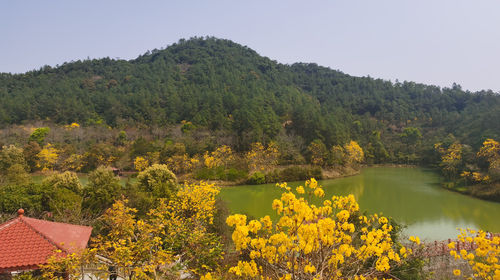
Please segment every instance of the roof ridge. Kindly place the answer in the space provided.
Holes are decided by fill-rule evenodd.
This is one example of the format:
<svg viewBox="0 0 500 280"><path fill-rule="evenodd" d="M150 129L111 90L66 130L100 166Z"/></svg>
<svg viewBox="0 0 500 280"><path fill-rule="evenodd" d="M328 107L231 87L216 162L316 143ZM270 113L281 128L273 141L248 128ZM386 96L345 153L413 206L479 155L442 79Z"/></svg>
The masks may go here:
<svg viewBox="0 0 500 280"><path fill-rule="evenodd" d="M7 228L16 222L18 222L19 217L18 217L16 218L15 218L2 224L0 224L0 231L5 230L3 229Z"/></svg>
<svg viewBox="0 0 500 280"><path fill-rule="evenodd" d="M49 237L44 234L38 230L22 218L24 218L25 217L21 216L17 218L24 224L34 231L39 235L57 248L61 250L67 254L69 254L69 251L64 248L56 242Z"/></svg>
<svg viewBox="0 0 500 280"><path fill-rule="evenodd" d="M68 226L75 227L88 228L92 228L91 226L75 224L71 224L62 222L58 222L45 220L39 219L23 216L23 220L24 218L26 223L26 221L34 220L35 221L40 221L46 223L58 224Z"/></svg>

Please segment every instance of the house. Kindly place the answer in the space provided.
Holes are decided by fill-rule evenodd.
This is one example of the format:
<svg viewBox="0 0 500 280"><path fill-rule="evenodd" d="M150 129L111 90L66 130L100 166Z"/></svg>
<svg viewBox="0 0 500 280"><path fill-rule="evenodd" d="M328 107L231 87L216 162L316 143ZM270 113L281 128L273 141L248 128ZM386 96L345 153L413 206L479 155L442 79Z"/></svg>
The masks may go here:
<svg viewBox="0 0 500 280"><path fill-rule="evenodd" d="M40 264L45 264L47 260L57 249L61 250L63 254L69 254L86 248L88 242L92 231L92 227L53 222L26 217L25 218L23 209L18 209L18 217L8 221L0 225L0 279L5 278L10 278L10 274L26 271L38 269Z"/></svg>

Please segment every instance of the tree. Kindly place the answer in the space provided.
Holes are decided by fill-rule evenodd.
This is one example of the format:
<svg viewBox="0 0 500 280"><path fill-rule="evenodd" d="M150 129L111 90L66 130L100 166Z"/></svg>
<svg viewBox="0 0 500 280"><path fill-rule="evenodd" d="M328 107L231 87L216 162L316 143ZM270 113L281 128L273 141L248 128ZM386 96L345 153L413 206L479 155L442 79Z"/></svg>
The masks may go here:
<svg viewBox="0 0 500 280"><path fill-rule="evenodd" d="M224 145L220 147L219 147L214 151L210 153L206 152L203 157L204 157L204 165L208 168L215 168L221 166L225 168L232 162L235 158L234 154L232 150L229 146Z"/></svg>
<svg viewBox="0 0 500 280"><path fill-rule="evenodd" d="M500 179L500 143L492 139L488 139L484 141L482 146L477 154L478 156L486 159L489 164L488 169L488 173L490 174L490 178L495 181Z"/></svg>
<svg viewBox="0 0 500 280"><path fill-rule="evenodd" d="M30 174L25 170L25 166L24 166L20 164L15 164L10 166L7 170L5 178L6 178L6 182L4 183L19 186L24 186L30 184L32 181ZM0 177L0 184L2 184L2 180Z"/></svg>
<svg viewBox="0 0 500 280"><path fill-rule="evenodd" d="M331 147L329 155L329 163L335 165L340 165L344 163L345 153L344 149L342 146L338 145L335 145Z"/></svg>
<svg viewBox="0 0 500 280"><path fill-rule="evenodd" d="M135 207L139 209L139 214L146 214L152 205L156 205L159 199L163 197L167 201L173 197L178 190L177 179L174 173L171 172L166 165L154 164L138 174L137 178L137 182L135 185L136 189L129 193L135 200L133 202Z"/></svg>
<svg viewBox="0 0 500 280"><path fill-rule="evenodd" d="M141 156L137 156L134 161L134 166L136 170L140 172L144 170L149 166L149 162L148 160Z"/></svg>
<svg viewBox="0 0 500 280"><path fill-rule="evenodd" d="M314 165L323 166L327 163L328 153L328 151L325 145L321 140L317 139L310 143L307 149L310 155L310 163Z"/></svg>
<svg viewBox="0 0 500 280"><path fill-rule="evenodd" d="M400 135L401 140L406 144L407 151L407 163L409 163L410 159L410 158L414 158L417 156L411 156L415 154L415 152L416 148L422 138L422 135L419 129L415 127L405 127Z"/></svg>
<svg viewBox="0 0 500 280"><path fill-rule="evenodd" d="M43 195L42 203L45 210L52 213L55 220L70 223L78 223L82 222L81 216L82 202L82 194L83 188L76 173L67 171L65 172L49 176L42 181L42 197Z"/></svg>
<svg viewBox="0 0 500 280"><path fill-rule="evenodd" d="M373 131L372 134L369 139L369 145L367 149L367 158L369 154L370 155L375 163L379 163L383 162L389 158L389 155L385 147L380 138L380 131Z"/></svg>
<svg viewBox="0 0 500 280"><path fill-rule="evenodd" d="M279 156L279 151L276 143L272 142L268 144L267 149L263 144L259 142L251 143L251 147L250 151L245 154L245 157L249 167L252 170L258 170L262 171L271 169L273 166L277 165Z"/></svg>
<svg viewBox="0 0 500 280"><path fill-rule="evenodd" d="M38 154L39 161L37 165L37 167L42 168L42 171L48 171L53 170L58 160L60 151L54 147L49 143L48 142Z"/></svg>
<svg viewBox="0 0 500 280"><path fill-rule="evenodd" d="M0 151L0 173L6 172L12 165L19 164L19 165L26 166L26 164L23 153L23 150L13 145L8 145L10 146L3 146L1 150Z"/></svg>
<svg viewBox="0 0 500 280"><path fill-rule="evenodd" d="M463 145L458 142L455 142L447 147L443 147L442 143L435 144L435 148L441 155L441 163L439 164L443 171L446 177L450 179L455 179L461 169L462 161L462 155Z"/></svg>
<svg viewBox="0 0 500 280"><path fill-rule="evenodd" d="M40 145L37 142L33 141L28 142L23 148L23 154L30 171L35 171L39 159L38 158L38 154L40 153L41 149Z"/></svg>
<svg viewBox="0 0 500 280"><path fill-rule="evenodd" d="M357 164L362 162L364 158L364 154L363 150L356 141L349 141L351 142L345 144L344 147L345 155L344 162L349 165L352 164Z"/></svg>
<svg viewBox="0 0 500 280"><path fill-rule="evenodd" d="M309 204L306 195L310 197L322 197L325 193L313 178L304 185L297 187L294 193L286 183L279 185L283 192L280 199L274 199L272 206L279 218L274 226L269 216L247 222L247 216L238 214L227 217L227 224L234 228L232 238L236 246L236 250L247 257L228 270L236 275L250 278L259 277L270 279L360 279L380 277L387 277L404 264L411 251L393 241L394 228L386 217L379 216L364 216L359 211L359 206L352 195L344 197L333 196L331 200L325 199L320 206ZM418 238L410 237L415 243L420 242Z"/></svg>
<svg viewBox="0 0 500 280"><path fill-rule="evenodd" d="M50 128L48 127L42 127L34 130L32 134L30 136L28 141L30 142L32 141L37 142L40 146L43 145L45 138L48 134L50 132Z"/></svg>
<svg viewBox="0 0 500 280"><path fill-rule="evenodd" d="M112 205L114 201L118 199L122 193L122 186L119 177L115 176L111 169L101 166L89 174L88 178L88 182L83 191L84 194L83 199L83 209L89 212L95 216L99 216L101 214Z"/></svg>

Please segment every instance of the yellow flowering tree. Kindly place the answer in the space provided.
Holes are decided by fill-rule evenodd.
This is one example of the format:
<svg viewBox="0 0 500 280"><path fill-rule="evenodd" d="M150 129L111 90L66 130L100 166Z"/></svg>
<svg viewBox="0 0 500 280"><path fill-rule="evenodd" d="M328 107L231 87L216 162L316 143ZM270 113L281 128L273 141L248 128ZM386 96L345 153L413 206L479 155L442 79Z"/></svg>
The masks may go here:
<svg viewBox="0 0 500 280"><path fill-rule="evenodd" d="M245 157L248 163L250 169L254 171L260 170L261 171L267 170L278 164L278 159L280 155L277 144L274 142L270 142L266 148L261 142L251 143L251 150L246 153Z"/></svg>
<svg viewBox="0 0 500 280"><path fill-rule="evenodd" d="M489 164L488 168L488 172L495 181L500 179L500 143L492 139L488 139L483 142L483 145L477 155L486 159Z"/></svg>
<svg viewBox="0 0 500 280"><path fill-rule="evenodd" d="M170 157L166 160L166 164L170 170L177 174L183 174L191 172L198 165L199 161L199 159L195 157L190 158L188 154L184 154L182 155L174 155Z"/></svg>
<svg viewBox="0 0 500 280"><path fill-rule="evenodd" d="M356 141L349 141L351 142L345 144L344 147L344 163L348 164L356 164L361 163L364 159L364 152L363 150Z"/></svg>
<svg viewBox="0 0 500 280"><path fill-rule="evenodd" d="M134 161L134 166L136 170L140 172L144 170L149 166L149 162L148 160L141 156L137 156Z"/></svg>
<svg viewBox="0 0 500 280"><path fill-rule="evenodd" d="M229 146L223 145L214 151L210 153L206 152L203 157L204 157L204 163L207 168L213 168L221 166L225 167L232 162L235 158L234 154L232 150Z"/></svg>
<svg viewBox="0 0 500 280"><path fill-rule="evenodd" d="M67 254L62 253L58 248L51 257L50 255L46 263L40 266L42 274L42 279L60 280L69 279L82 279L82 266L91 261L95 259L95 256L92 256L92 252L85 250L84 251ZM30 279L38 279L36 278L27 278Z"/></svg>
<svg viewBox="0 0 500 280"><path fill-rule="evenodd" d="M59 150L54 147L49 143L47 143L38 154L39 162L38 160L37 167L42 168L42 171L48 171L53 170L58 160L59 156Z"/></svg>
<svg viewBox="0 0 500 280"><path fill-rule="evenodd" d="M500 279L500 236L492 236L486 232L482 231L476 231L469 229L465 230L463 228L458 236L458 241L465 243L469 243L471 247L476 249L468 251L464 249L458 250L455 242L448 243L448 247L450 248L450 255L456 260L464 260L470 267L473 275L462 275L471 279L486 279L495 280ZM455 276L459 276L462 274L461 270L455 269L453 272Z"/></svg>
<svg viewBox="0 0 500 280"><path fill-rule="evenodd" d="M234 227L232 238L238 251L246 256L235 266L230 268L230 272L238 276L263 279L360 279L390 276L393 269L403 264L411 250L396 244L391 238L394 228L385 217L361 215L353 195L345 196L337 196L324 200L320 206L309 203L305 196L318 197L324 196L324 191L315 180L311 179L303 186L297 187L294 193L286 183L278 185L283 191L280 199L275 199L271 205L279 217L275 225L268 216L256 220L247 221L247 216L238 214L229 216L226 221L229 226ZM413 238L413 242L419 242L418 238Z"/></svg>
<svg viewBox="0 0 500 280"><path fill-rule="evenodd" d="M328 155L328 151L325 145L321 140L317 139L313 141L312 141L307 148L308 151L310 155L310 162L313 166L314 165L322 166L326 164Z"/></svg>
<svg viewBox="0 0 500 280"><path fill-rule="evenodd" d="M441 161L440 165L443 171L447 177L452 179L456 177L462 163L462 157L463 145L458 142L454 142L448 147L443 147L443 143L438 143L434 145L435 149L441 154Z"/></svg>
<svg viewBox="0 0 500 280"><path fill-rule="evenodd" d="M83 155L77 154L71 154L69 157L64 160L63 166L63 170L79 171L83 168L84 164L84 159Z"/></svg>

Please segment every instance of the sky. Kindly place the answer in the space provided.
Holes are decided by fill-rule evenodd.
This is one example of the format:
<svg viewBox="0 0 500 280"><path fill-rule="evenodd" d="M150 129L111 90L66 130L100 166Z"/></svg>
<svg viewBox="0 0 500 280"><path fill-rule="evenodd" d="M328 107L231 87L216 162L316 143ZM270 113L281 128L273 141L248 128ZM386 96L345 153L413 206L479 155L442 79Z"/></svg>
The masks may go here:
<svg viewBox="0 0 500 280"><path fill-rule="evenodd" d="M74 60L106 57L126 59L133 59L149 50L163 48L181 39L196 36L213 36L230 40L249 47L261 54L281 63L312 62L356 76L368 76L394 81L410 81L447 87L455 83L472 92L486 88L500 93L500 1L496 0L348 0L342 1L332 0L286 1L276 0L228 1L208 0L157 1L99 0L74 1L60 0L0 0L0 72L21 73L48 65L53 66Z"/></svg>

